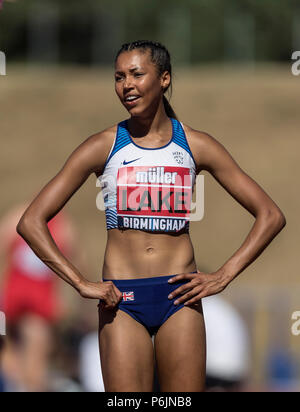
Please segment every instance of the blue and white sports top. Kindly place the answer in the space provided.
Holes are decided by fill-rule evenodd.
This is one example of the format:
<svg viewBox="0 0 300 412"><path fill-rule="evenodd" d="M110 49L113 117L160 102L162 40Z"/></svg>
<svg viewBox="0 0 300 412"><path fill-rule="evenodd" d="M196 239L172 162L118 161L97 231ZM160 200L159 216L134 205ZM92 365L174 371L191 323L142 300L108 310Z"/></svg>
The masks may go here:
<svg viewBox="0 0 300 412"><path fill-rule="evenodd" d="M136 144L130 136L126 120L119 123L113 145L105 163L103 173L99 178L102 187L105 209L107 230L114 228L170 232L189 231L189 217L196 172L196 165L185 135L182 124L174 118L169 118L172 122L172 139L165 145L158 148L145 148Z"/></svg>

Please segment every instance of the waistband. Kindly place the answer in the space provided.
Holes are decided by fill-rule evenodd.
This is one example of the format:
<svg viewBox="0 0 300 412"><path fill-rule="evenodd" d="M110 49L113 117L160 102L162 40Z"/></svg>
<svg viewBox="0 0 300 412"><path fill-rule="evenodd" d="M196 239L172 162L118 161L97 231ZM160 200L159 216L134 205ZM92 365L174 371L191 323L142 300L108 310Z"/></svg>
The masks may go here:
<svg viewBox="0 0 300 412"><path fill-rule="evenodd" d="M139 286L152 285L163 284L167 283L169 279L177 275L175 273L174 275L160 276L146 278L126 279L103 279L103 281L111 281L117 285L122 286ZM183 279L178 282L183 282L187 281L187 279ZM194 272L186 272L189 273L197 273L197 271L192 271Z"/></svg>

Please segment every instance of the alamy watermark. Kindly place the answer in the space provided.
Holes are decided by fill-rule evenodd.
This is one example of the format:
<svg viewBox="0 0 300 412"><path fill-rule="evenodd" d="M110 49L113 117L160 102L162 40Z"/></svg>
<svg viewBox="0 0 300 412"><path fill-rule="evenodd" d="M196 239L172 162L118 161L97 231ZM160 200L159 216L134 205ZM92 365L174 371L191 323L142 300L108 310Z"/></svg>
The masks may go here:
<svg viewBox="0 0 300 412"><path fill-rule="evenodd" d="M204 175L196 175L194 188L192 189L191 176L174 176L174 182L172 173L165 172L165 181L163 181L163 167L157 167L155 171L157 174L150 177L154 179L150 184L144 171L140 175L140 181L138 183L118 183L113 175L99 176L96 182L96 187L101 187L102 191L97 194L96 201L97 210L105 211L105 208L114 208L118 205L119 212L131 210L135 213L142 210L146 210L160 213L164 210L172 211L184 215L191 221L199 221L203 219L204 215ZM116 187L117 192L116 197L112 195L111 190ZM195 201L192 198L194 193Z"/></svg>
<svg viewBox="0 0 300 412"><path fill-rule="evenodd" d="M293 75L296 76L300 75L300 51L294 51L292 54L291 59L296 61L292 64L291 70Z"/></svg>
<svg viewBox="0 0 300 412"><path fill-rule="evenodd" d="M6 57L4 52L0 51L0 75L6 75Z"/></svg>
<svg viewBox="0 0 300 412"><path fill-rule="evenodd" d="M300 311L296 311L292 313L291 319L295 321L292 325L291 330L292 334L295 336L299 336L300 334Z"/></svg>
<svg viewBox="0 0 300 412"><path fill-rule="evenodd" d="M6 320L5 313L0 311L0 335L6 335Z"/></svg>

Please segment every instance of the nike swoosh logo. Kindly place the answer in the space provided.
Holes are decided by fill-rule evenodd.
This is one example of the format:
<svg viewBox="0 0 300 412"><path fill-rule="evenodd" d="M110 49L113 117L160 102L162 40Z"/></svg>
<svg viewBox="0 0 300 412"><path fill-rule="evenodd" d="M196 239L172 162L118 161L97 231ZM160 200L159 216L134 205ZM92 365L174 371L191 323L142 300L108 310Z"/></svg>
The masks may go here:
<svg viewBox="0 0 300 412"><path fill-rule="evenodd" d="M125 165L129 164L138 160L142 158L138 158L127 162L124 160L122 164Z"/></svg>

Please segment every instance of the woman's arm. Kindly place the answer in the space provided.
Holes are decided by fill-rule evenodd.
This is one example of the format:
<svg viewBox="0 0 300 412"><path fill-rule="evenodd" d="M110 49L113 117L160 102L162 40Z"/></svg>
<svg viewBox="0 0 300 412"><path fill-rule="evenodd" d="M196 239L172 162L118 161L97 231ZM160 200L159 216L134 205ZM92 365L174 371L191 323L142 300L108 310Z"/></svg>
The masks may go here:
<svg viewBox="0 0 300 412"><path fill-rule="evenodd" d="M203 152L201 156L202 160L202 168L210 172L215 179L224 187L224 189L255 217L255 221L250 231L242 245L234 254L219 270L229 281L236 277L241 272L260 255L278 233L282 230L286 223L285 217L280 209L275 203L258 184L241 169L221 143L205 133L202 137L202 144Z"/></svg>
<svg viewBox="0 0 300 412"><path fill-rule="evenodd" d="M48 183L40 192L26 210L20 220L17 226L17 231L41 260L60 277L76 289L83 297L96 298L102 298L109 303L117 302L120 297L120 292L116 293L117 289L112 286L109 282L108 289L102 282L96 283L88 282L82 275L76 267L71 264L60 251L53 239L49 230L47 224L63 207L68 201L83 184L92 173L101 174L107 156L112 142L110 131L105 131L92 136L87 139L73 151L58 174L52 179Z"/></svg>
<svg viewBox="0 0 300 412"><path fill-rule="evenodd" d="M185 277L192 279L194 284L198 285L190 294L186 293L184 298L178 299L181 302L194 295L193 299L189 300L189 304L194 303L202 297L217 293L221 291L239 274L252 262L259 256L277 234L282 230L286 223L283 213L275 203L258 184L243 171L221 143L208 134L189 129L190 144L199 170L207 170L220 184L227 192L255 217L255 221L250 231L245 240L237 251L226 261L222 267L212 274L205 274L201 275L202 272L193 276L189 275ZM179 277L185 275L177 275L174 280L182 279ZM181 292L187 288L183 288L175 290Z"/></svg>

